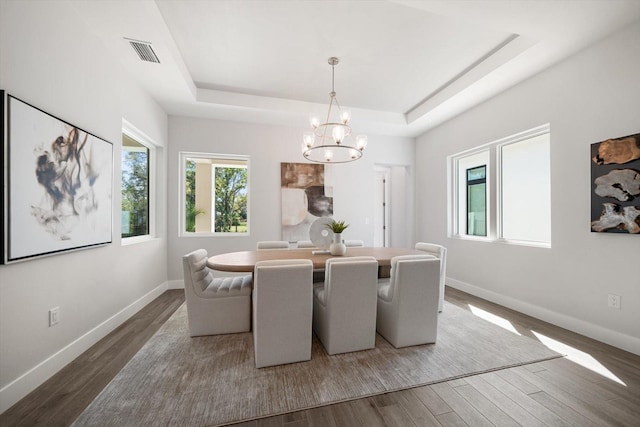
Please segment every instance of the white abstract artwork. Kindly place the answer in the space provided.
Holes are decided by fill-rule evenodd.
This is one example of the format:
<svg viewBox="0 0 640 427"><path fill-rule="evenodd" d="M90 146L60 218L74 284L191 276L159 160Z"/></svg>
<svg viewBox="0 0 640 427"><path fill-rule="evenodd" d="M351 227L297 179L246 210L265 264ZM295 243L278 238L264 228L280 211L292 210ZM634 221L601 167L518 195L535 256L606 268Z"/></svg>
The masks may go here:
<svg viewBox="0 0 640 427"><path fill-rule="evenodd" d="M9 95L8 102L9 119L8 228L8 262L17 260L109 243L112 241L112 207L113 145Z"/></svg>

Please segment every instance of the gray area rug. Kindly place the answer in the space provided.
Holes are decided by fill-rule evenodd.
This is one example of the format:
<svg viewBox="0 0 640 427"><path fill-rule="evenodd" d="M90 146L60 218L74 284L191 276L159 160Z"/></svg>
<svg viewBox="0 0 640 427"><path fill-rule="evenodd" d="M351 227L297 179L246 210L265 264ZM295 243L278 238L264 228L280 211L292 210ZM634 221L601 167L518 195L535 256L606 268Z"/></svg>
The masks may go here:
<svg viewBox="0 0 640 427"><path fill-rule="evenodd" d="M333 356L327 355L320 342L314 337L311 361L259 369L255 368L251 333L191 338L188 333L186 306L182 306L144 346L80 416L74 426L140 426L157 425L212 426L289 412L362 397L424 385L560 356L533 339L514 334L475 316L469 312L445 302L444 311L440 314L437 344L395 349L381 337L377 336L375 349Z"/></svg>

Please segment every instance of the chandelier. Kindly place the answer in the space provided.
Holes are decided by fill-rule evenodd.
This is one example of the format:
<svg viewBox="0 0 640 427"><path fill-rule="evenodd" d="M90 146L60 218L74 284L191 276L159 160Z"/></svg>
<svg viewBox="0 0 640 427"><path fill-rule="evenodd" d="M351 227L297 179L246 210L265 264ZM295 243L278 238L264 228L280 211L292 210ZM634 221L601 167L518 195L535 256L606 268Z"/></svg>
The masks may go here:
<svg viewBox="0 0 640 427"><path fill-rule="evenodd" d="M303 155L307 160L320 163L341 163L350 162L361 158L367 143L367 135L356 135L355 145L348 145L345 140L351 136L351 128L349 124L351 116L349 111L342 110L337 99L334 87L334 76L335 66L339 63L339 59L335 57L330 57L327 62L332 66L332 89L330 93L330 101L326 121L322 124L316 116L311 119L312 132L304 132L302 149ZM316 136L319 140L320 145L315 145Z"/></svg>

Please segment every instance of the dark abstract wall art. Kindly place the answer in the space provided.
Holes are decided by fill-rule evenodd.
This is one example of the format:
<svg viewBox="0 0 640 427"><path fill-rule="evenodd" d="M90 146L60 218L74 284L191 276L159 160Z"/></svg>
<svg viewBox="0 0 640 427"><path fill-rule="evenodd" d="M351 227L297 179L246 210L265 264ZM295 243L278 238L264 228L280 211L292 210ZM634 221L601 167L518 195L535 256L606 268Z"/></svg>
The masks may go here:
<svg viewBox="0 0 640 427"><path fill-rule="evenodd" d="M329 217L333 215L333 188L324 184L325 169L323 164L295 163L281 163L282 238L290 242L310 239L309 232L312 222L321 217Z"/></svg>
<svg viewBox="0 0 640 427"><path fill-rule="evenodd" d="M605 140L591 145L591 232L597 232L640 234L640 134Z"/></svg>
<svg viewBox="0 0 640 427"><path fill-rule="evenodd" d="M14 261L109 243L112 241L112 206L113 148L112 144L9 95L8 100L8 167L7 252L6 261Z"/></svg>

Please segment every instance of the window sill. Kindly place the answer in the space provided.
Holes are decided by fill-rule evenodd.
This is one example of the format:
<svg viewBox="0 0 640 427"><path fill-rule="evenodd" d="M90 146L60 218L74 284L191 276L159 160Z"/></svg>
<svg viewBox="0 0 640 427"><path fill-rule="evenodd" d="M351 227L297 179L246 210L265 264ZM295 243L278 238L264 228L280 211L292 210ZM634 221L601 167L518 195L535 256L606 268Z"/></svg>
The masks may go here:
<svg viewBox="0 0 640 427"><path fill-rule="evenodd" d="M195 232L181 232L178 237L182 238L207 237L250 237L250 232L242 233L236 233L230 232L226 233L222 232L215 233Z"/></svg>
<svg viewBox="0 0 640 427"><path fill-rule="evenodd" d="M142 236L138 236L122 238L121 241L121 246L126 246L143 243L153 241L159 239L155 236L149 235L144 235Z"/></svg>
<svg viewBox="0 0 640 427"><path fill-rule="evenodd" d="M551 243L537 242L524 241L516 240L499 239L487 237L483 237L463 235L450 235L449 238L461 240L473 241L489 243L495 243L518 246L523 246L539 248L544 248L551 249Z"/></svg>

